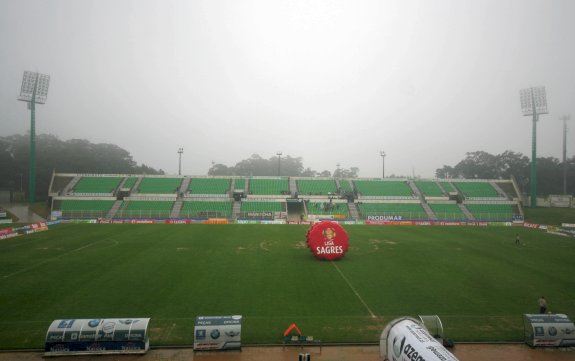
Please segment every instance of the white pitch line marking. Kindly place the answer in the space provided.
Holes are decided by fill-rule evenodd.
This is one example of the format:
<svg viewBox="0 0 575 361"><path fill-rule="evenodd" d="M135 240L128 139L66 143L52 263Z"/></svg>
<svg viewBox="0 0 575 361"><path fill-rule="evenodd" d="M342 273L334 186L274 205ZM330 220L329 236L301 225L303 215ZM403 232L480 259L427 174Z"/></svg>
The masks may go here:
<svg viewBox="0 0 575 361"><path fill-rule="evenodd" d="M372 318L376 318L376 316L369 307L352 285L349 280L348 280L340 269L335 262L331 261L332 265L333 265L344 280L356 296L368 311Z"/></svg>
<svg viewBox="0 0 575 361"><path fill-rule="evenodd" d="M68 255L72 253L80 251L87 248L104 241L112 241L114 242L113 246L117 245L118 243L116 240L112 239L105 239L97 241L96 241L84 246L70 251L59 255L55 257L51 258L35 264L31 266L12 273L7 275L3 276L3 278L8 278L15 275L26 272L41 266L52 261Z"/></svg>

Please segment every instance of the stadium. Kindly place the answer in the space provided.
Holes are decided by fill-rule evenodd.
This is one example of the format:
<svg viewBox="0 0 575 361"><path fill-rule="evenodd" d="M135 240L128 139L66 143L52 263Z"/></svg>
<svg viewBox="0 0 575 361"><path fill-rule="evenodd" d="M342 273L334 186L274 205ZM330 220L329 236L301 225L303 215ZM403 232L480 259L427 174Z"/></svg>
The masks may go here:
<svg viewBox="0 0 575 361"><path fill-rule="evenodd" d="M304 220L333 219L343 221L375 223L380 222L428 222L433 221L466 222L510 222L523 219L517 184L512 180L467 180L349 179L282 177L195 177L61 174L55 173L52 178L49 194L52 201L52 211L55 218L62 219L77 218L190 220L247 222L254 221L278 223L300 223Z"/></svg>
<svg viewBox="0 0 575 361"><path fill-rule="evenodd" d="M53 173L49 191L50 221L32 227L26 226L1 233L3 289L11 297L2 299L3 318L0 339L3 349L40 349L50 321L61 319L112 317L150 317L149 337L152 347L193 347L195 319L204 315L243 315L242 344L246 346L286 346L292 339L283 334L291 324L297 325L312 347L335 345L376 345L385 324L400 316L439 315L447 338L457 343L525 343L524 314L537 313L536 298L546 294L554 313L574 315L572 276L574 254L572 237L560 235L561 229L526 222L514 180L411 179L346 179L290 177L210 177ZM338 261L319 261L306 247L305 236L311 224L327 221L340 223L349 233L349 252Z"/></svg>

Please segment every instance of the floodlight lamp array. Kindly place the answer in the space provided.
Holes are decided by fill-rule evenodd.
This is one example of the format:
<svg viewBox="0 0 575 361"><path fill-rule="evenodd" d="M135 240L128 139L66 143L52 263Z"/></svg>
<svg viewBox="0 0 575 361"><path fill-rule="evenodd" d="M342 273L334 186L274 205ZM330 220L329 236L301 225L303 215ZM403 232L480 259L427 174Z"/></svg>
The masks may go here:
<svg viewBox="0 0 575 361"><path fill-rule="evenodd" d="M20 95L18 99L22 101L31 102L33 99L35 103L42 104L46 102L50 80L50 76L48 75L38 73L29 71L25 71L24 73Z"/></svg>
<svg viewBox="0 0 575 361"><path fill-rule="evenodd" d="M539 86L540 87L535 87L523 89L520 90L520 94L521 104L523 115L528 116L535 114L547 114L548 112L547 104L545 87Z"/></svg>

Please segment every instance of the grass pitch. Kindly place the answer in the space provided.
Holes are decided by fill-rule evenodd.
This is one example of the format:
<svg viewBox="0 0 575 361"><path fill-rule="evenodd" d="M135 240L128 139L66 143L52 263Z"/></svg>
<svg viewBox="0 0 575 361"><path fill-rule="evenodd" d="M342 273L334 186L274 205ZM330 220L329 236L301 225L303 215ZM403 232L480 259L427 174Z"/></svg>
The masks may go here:
<svg viewBox="0 0 575 361"><path fill-rule="evenodd" d="M344 226L350 237L350 250L342 260L333 262L316 260L306 247L305 237L308 226L289 225L96 225L62 224L42 233L0 241L0 349L41 348L48 327L53 319L82 318L151 317L150 334L152 346L192 344L194 318L199 315L243 315L242 340L244 344L281 342L283 331L294 322L305 333L325 342L376 342L385 325L395 317L438 314L443 322L446 337L459 341L518 341L523 339L522 313L538 313L537 298L546 295L550 311L575 317L575 239L517 227L474 227ZM515 234L520 234L521 245L515 245Z"/></svg>

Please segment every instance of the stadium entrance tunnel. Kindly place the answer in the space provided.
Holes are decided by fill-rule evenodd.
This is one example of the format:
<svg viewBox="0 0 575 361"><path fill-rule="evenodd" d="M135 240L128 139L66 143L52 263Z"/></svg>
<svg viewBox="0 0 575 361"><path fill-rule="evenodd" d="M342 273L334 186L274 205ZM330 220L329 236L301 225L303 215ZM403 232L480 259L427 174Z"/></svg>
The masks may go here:
<svg viewBox="0 0 575 361"><path fill-rule="evenodd" d="M149 349L149 338L148 325L151 318L120 318L118 319L70 319L54 320L47 331L45 343L45 356L81 355L86 354L145 354Z"/></svg>
<svg viewBox="0 0 575 361"><path fill-rule="evenodd" d="M391 321L384 329L380 337L380 360L385 361L407 360L418 361L458 361L458 359L452 354L437 340L432 336L421 322L409 317L403 317Z"/></svg>

